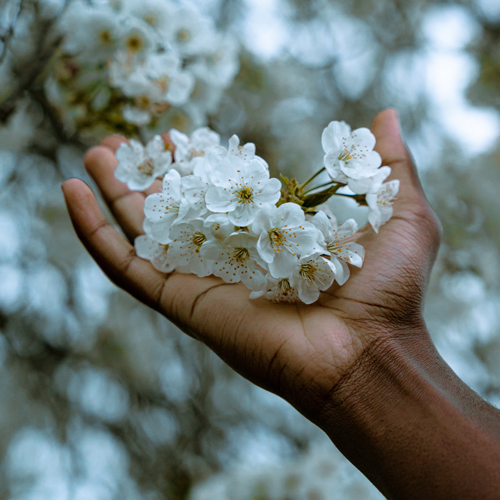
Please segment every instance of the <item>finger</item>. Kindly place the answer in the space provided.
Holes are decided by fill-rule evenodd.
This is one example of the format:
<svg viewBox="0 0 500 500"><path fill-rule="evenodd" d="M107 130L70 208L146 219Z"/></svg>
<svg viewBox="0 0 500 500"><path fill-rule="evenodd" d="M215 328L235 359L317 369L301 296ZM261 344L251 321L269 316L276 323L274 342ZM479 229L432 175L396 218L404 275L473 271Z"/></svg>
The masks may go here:
<svg viewBox="0 0 500 500"><path fill-rule="evenodd" d="M133 246L111 226L98 206L97 201L90 188L83 181L72 179L63 183L62 188L69 214L76 232L79 238L94 259L110 279L116 284L152 307L157 307L154 291L162 288L166 275L155 270L148 262L136 256Z"/></svg>
<svg viewBox="0 0 500 500"><path fill-rule="evenodd" d="M396 111L392 109L387 109L378 114L375 118L372 123L371 129L376 139L376 145L375 150L381 155L383 164L391 167L392 171L391 175L387 180L396 179L400 179L400 190L397 203L395 205L395 210L403 208L407 208L416 204L427 205L426 200L418 175L417 170L411 156L402 139L400 125L398 115Z"/></svg>
<svg viewBox="0 0 500 500"><path fill-rule="evenodd" d="M427 200L422 188L414 162L402 139L398 115L395 110L389 109L378 114L373 121L372 130L377 140L376 149L382 157L383 165L391 166L392 172L389 179L400 179L400 190L394 205L394 214L393 221L388 222L391 224L399 218L416 224L419 228L421 238L425 237L427 241L432 243L432 247L437 249L441 236L442 228L440 223Z"/></svg>
<svg viewBox="0 0 500 500"><path fill-rule="evenodd" d="M193 275L173 273L167 275L158 271L147 261L137 257L133 246L111 226L98 206L97 201L91 190L84 182L77 179L71 179L61 184L69 214L77 235L90 254L112 282L149 306L165 315L193 338L199 338L190 324L194 306L208 291L219 286L221 282L219 278L212 277L201 279Z"/></svg>
<svg viewBox="0 0 500 500"><path fill-rule="evenodd" d="M128 140L123 136L117 134L113 134L108 136L101 141L101 145L107 147L113 151L114 153L119 148L122 143L128 143Z"/></svg>
<svg viewBox="0 0 500 500"><path fill-rule="evenodd" d="M115 154L109 147L100 145L88 151L85 157L85 166L90 176L93 178L110 210L130 241L139 235L143 233L142 224L144 217L144 200L146 195L161 190L161 183L158 181L144 193L135 191L130 191L126 185L117 180L114 176L114 171L118 163Z"/></svg>

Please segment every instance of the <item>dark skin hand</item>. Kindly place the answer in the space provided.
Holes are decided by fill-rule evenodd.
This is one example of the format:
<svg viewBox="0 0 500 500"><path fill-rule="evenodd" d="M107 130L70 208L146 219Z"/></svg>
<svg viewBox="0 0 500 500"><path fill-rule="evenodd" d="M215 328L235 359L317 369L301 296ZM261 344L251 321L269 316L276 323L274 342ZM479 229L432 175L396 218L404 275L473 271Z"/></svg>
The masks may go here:
<svg viewBox="0 0 500 500"><path fill-rule="evenodd" d="M362 270L351 269L351 277L343 287L333 286L313 305L271 303L264 299L250 300L248 289L242 285L226 284L216 277L203 278L174 272L168 275L156 271L150 263L137 257L130 242L141 233L145 195L160 189L157 183L146 193L131 192L112 175L116 164L115 150L125 139L112 135L86 154L85 165L129 241L115 230L104 217L90 188L82 181L71 179L62 184L68 210L79 238L99 265L115 284L167 317L186 333L205 343L227 363L246 378L289 401L301 413L321 427L348 458L365 473L384 494L391 498L476 498L471 492L482 493L477 498L500 498L500 426L498 413L459 380L434 350L422 318L422 302L439 244L441 227L425 197L410 155L401 139L397 113L387 109L375 118L372 127L384 165L392 167L392 177L401 180L401 189L394 207L394 216L377 235L370 231L357 240L367 251ZM455 442L446 425L452 420L459 439L464 433L471 438ZM471 469L468 457L481 462ZM488 447L478 453L478 441ZM490 460L480 460L485 452L489 454ZM444 438L447 445L445 454L441 445Z"/></svg>

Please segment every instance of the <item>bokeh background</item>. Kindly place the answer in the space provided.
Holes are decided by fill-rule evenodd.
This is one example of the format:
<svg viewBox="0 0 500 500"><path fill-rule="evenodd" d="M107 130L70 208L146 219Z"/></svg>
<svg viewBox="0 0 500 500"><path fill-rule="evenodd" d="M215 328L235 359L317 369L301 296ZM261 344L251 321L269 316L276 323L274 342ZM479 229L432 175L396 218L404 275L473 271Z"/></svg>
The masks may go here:
<svg viewBox="0 0 500 500"><path fill-rule="evenodd" d="M88 110L73 99L56 99L50 83L60 77L72 1L46 0L0 0L0 500L41 500L184 499L197 500L302 500L382 498L375 488L331 445L323 434L280 399L247 383L202 345L185 336L163 318L114 287L99 270L76 239L64 206L59 183L74 176L87 180L82 159L86 148L110 130L124 130L121 122L100 118L99 126L88 126ZM427 299L426 319L439 351L464 380L494 405L500 406L500 5L497 0L432 1L410 0L204 0L196 4L204 16L213 20L216 31L239 44L220 45L237 59L230 81L202 113L171 113L148 130L127 129L130 135L148 136L154 127L190 129L207 123L226 140L234 133L257 145L257 152L269 162L272 172L302 178L322 163L321 131L332 120L345 120L354 127L367 126L378 111L389 106L399 109L406 140L416 160L427 193L444 226L444 239ZM70 93L82 84L72 72L64 74L64 89ZM105 1L88 1L89 8L102 9ZM119 2L108 2L113 9L121 9Z"/></svg>

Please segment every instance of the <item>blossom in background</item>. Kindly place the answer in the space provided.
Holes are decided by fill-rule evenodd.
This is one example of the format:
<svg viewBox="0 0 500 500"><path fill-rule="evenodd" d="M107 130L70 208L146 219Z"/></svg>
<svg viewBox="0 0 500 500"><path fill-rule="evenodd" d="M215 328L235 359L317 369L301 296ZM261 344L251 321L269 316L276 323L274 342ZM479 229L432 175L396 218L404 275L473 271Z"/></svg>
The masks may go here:
<svg viewBox="0 0 500 500"><path fill-rule="evenodd" d="M176 8L175 5L167 0L142 0L138 2L134 0L125 3L124 8L125 12L131 16L140 20L148 24L159 34L168 33L171 17Z"/></svg>
<svg viewBox="0 0 500 500"><path fill-rule="evenodd" d="M118 36L119 40L118 44L120 49L125 51L129 56L137 59L144 58L144 59L150 54L150 50L154 47L157 40L155 33L147 23L133 17L130 17L120 20Z"/></svg>
<svg viewBox="0 0 500 500"><path fill-rule="evenodd" d="M200 54L196 61L190 67L191 72L195 75L197 79L209 87L216 89L226 89L231 83L237 75L239 68L239 62L238 53L240 49L236 40L231 36L218 34L214 41L211 52L207 54Z"/></svg>
<svg viewBox="0 0 500 500"><path fill-rule="evenodd" d="M201 13L195 5L185 0L178 2L151 0L144 2L125 1L95 3L91 5L75 0L68 7L59 24L63 42L61 49L53 59L45 84L47 98L69 131L93 142L111 132L125 133L130 137L142 130L144 138L172 128L187 130L202 126L207 122L207 115L217 112L224 91L232 83L239 69L239 45L231 35L218 32L212 19Z"/></svg>
<svg viewBox="0 0 500 500"><path fill-rule="evenodd" d="M215 30L211 19L204 16L196 9L191 5L186 4L180 6L171 16L169 28L168 32L169 40L179 51L182 55L191 56L202 54L208 54L212 52L215 42Z"/></svg>
<svg viewBox="0 0 500 500"><path fill-rule="evenodd" d="M111 63L109 72L111 84L122 91L124 95L132 98L133 102L124 108L124 116L129 122L139 125L147 125L155 115L159 115L171 105L181 105L187 102L194 85L194 79L190 73L181 70L181 60L173 53L153 54L143 61L134 60L134 64L130 65L130 58L127 52L119 52Z"/></svg>
<svg viewBox="0 0 500 500"><path fill-rule="evenodd" d="M380 227L389 221L393 214L393 201L398 193L400 184L399 180L393 180L381 185L377 192L370 193L366 195L366 200L370 209L368 219L375 232L378 233Z"/></svg>
<svg viewBox="0 0 500 500"><path fill-rule="evenodd" d="M76 57L80 63L88 63L92 61L103 61L112 56L118 45L119 37L119 20L110 9L97 10L90 7L86 4L75 2L67 14L61 21L61 29L66 33L62 47L66 53Z"/></svg>
<svg viewBox="0 0 500 500"><path fill-rule="evenodd" d="M172 162L172 156L170 151L166 151L164 142L160 136L155 136L145 147L139 142L132 139L127 143L122 143L116 153L118 164L115 171L115 177L120 181L127 184L128 189L142 191L150 187L159 176L161 176L167 172Z"/></svg>
<svg viewBox="0 0 500 500"><path fill-rule="evenodd" d="M278 207L273 206L259 211L252 226L252 231L259 236L257 247L260 257L268 264L271 275L276 278L283 278L288 277L296 266L299 257L306 256L320 249L318 242L318 231L312 223L306 222L303 210L297 205L293 203L286 203Z"/></svg>
<svg viewBox="0 0 500 500"><path fill-rule="evenodd" d="M359 193L361 186L355 182L373 176L381 165L382 161L380 155L373 150L375 146L375 138L369 129L361 128L351 132L351 127L344 122L333 121L324 130L322 136L322 145L325 153L324 164L327 171L334 181L346 184L354 191Z"/></svg>
<svg viewBox="0 0 500 500"><path fill-rule="evenodd" d="M329 219L324 212L320 211L313 217L312 222L320 232L327 250L331 255L330 260L335 269L335 279L339 285L343 285L351 275L347 263L360 268L362 267L364 256L364 248L355 242L358 226L354 219L348 219L339 228L335 216Z"/></svg>
<svg viewBox="0 0 500 500"><path fill-rule="evenodd" d="M246 161L236 156L221 159L216 168L213 164L211 178L213 185L207 192L206 199L207 206L212 212L228 213L229 219L237 226L243 227L252 223L259 209L275 208L274 206L280 197L281 182L277 179L269 177L269 173L258 160Z"/></svg>

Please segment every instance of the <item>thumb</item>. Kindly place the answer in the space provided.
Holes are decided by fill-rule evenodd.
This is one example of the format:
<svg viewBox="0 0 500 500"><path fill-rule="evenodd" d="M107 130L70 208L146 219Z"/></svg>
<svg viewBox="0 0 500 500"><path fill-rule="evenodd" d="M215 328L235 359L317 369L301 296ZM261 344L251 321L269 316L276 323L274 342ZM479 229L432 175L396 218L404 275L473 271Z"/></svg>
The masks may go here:
<svg viewBox="0 0 500 500"><path fill-rule="evenodd" d="M400 183L400 189L397 202L394 207L395 214L400 213L409 209L414 210L417 208L430 208L422 188L414 162L409 151L402 140L400 124L398 114L394 109L386 109L378 114L372 122L371 129L376 139L376 145L375 150L381 155L383 164L391 167L392 171L391 175L388 180L399 179Z"/></svg>
<svg viewBox="0 0 500 500"><path fill-rule="evenodd" d="M378 114L372 122L371 130L376 139L376 151L382 156L383 165L391 166L392 172L389 179L400 179L400 189L397 199L394 204L394 217L386 226L395 228L401 220L409 222L418 236L418 240L427 242L433 249L437 250L442 234L442 227L430 205L424 193L412 156L402 140L398 113L392 109L387 109Z"/></svg>

